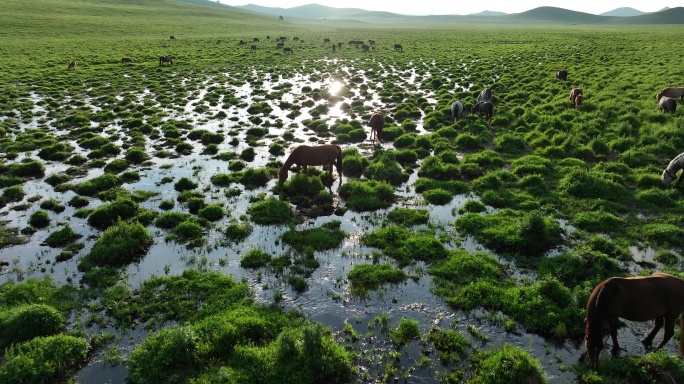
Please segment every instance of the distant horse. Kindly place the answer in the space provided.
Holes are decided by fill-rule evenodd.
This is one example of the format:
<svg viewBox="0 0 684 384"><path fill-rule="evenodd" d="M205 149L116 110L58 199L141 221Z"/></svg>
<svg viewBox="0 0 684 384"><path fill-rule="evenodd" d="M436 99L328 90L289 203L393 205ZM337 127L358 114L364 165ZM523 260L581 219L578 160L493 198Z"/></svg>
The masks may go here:
<svg viewBox="0 0 684 384"><path fill-rule="evenodd" d="M276 48L283 48L284 46L284 42L278 42L276 46Z"/></svg>
<svg viewBox="0 0 684 384"><path fill-rule="evenodd" d="M121 60L121 62L122 64L127 63L132 63L132 59L127 57L123 57Z"/></svg>
<svg viewBox="0 0 684 384"><path fill-rule="evenodd" d="M583 99L583 94L579 93L575 98L574 105L575 109L579 110L581 106Z"/></svg>
<svg viewBox="0 0 684 384"><path fill-rule="evenodd" d="M279 170L278 174L279 178L279 183L283 184L288 177L288 173L293 164L303 167L305 170L308 165L317 166L330 164L330 173L332 174L333 165L337 167L340 183L342 179L343 170L342 165L342 150L339 145L325 144L327 145L313 146L301 145L295 148L290 154L283 165Z"/></svg>
<svg viewBox="0 0 684 384"><path fill-rule="evenodd" d="M600 353L603 348L602 324L605 319L608 323L613 344L612 353L616 354L620 350L617 338L617 332L619 324L618 318L634 321L643 322L655 319L654 326L642 342L645 346L650 346L656 334L664 324L664 337L656 349L663 347L671 338L674 334L674 327L676 319L684 309L684 280L664 273L655 273L649 276L627 277L613 277L603 281L596 286L591 294L587 304L585 323L585 348L591 365L595 370L598 366ZM680 335L679 354L684 356L684 316L680 322Z"/></svg>
<svg viewBox="0 0 684 384"><path fill-rule="evenodd" d="M574 108L575 106L575 100L578 95L582 95L583 94L582 90L578 88L575 86L572 87L570 94L570 99L573 106Z"/></svg>
<svg viewBox="0 0 684 384"><path fill-rule="evenodd" d="M664 96L659 99L659 109L665 112L666 112L670 113L674 115L676 111L676 99L671 97Z"/></svg>
<svg viewBox="0 0 684 384"><path fill-rule="evenodd" d="M561 80L566 81L567 79L567 71L565 70L558 70L556 73L556 78Z"/></svg>
<svg viewBox="0 0 684 384"><path fill-rule="evenodd" d="M370 46L366 44L362 44L361 46L361 50L364 52L368 52L370 50Z"/></svg>
<svg viewBox="0 0 684 384"><path fill-rule="evenodd" d="M343 44L342 42L338 42L338 44L337 42L338 48L342 48Z"/></svg>
<svg viewBox="0 0 684 384"><path fill-rule="evenodd" d="M246 45L247 43L246 41L241 39L238 44L239 45Z"/></svg>
<svg viewBox="0 0 684 384"><path fill-rule="evenodd" d="M251 49L252 51L256 51L257 49L257 45L253 44L252 46L251 44Z"/></svg>
<svg viewBox="0 0 684 384"><path fill-rule="evenodd" d="M170 56L160 56L159 59L159 65L162 66L162 63L168 63L171 65L173 65L172 57Z"/></svg>
<svg viewBox="0 0 684 384"><path fill-rule="evenodd" d="M673 158L661 175L661 179L663 186L669 186L677 177L676 175L678 171L684 167L684 153L681 153L674 158ZM675 186L678 187L684 177L684 171L679 178Z"/></svg>
<svg viewBox="0 0 684 384"><path fill-rule="evenodd" d="M476 113L481 117L483 113L487 119L488 122L491 122L491 120L493 113L493 105L491 102L487 101L488 102L480 102L476 103L474 107L472 109L472 113L474 114Z"/></svg>
<svg viewBox="0 0 684 384"><path fill-rule="evenodd" d="M253 42L256 42L254 43L259 42L260 42L260 39L258 37L254 37L256 38L253 38Z"/></svg>
<svg viewBox="0 0 684 384"><path fill-rule="evenodd" d="M175 36L171 35L170 38L170 40L176 40Z"/></svg>
<svg viewBox="0 0 684 384"><path fill-rule="evenodd" d="M384 116L382 114L375 112L369 120L368 124L371 128L371 141L373 144L376 137L380 144L381 142L381 138L382 130L384 126L385 122Z"/></svg>
<svg viewBox="0 0 684 384"><path fill-rule="evenodd" d="M451 105L451 110L452 122L454 122L459 119L465 118L466 117L468 112L462 102L459 100L460 101L453 102Z"/></svg>
<svg viewBox="0 0 684 384"><path fill-rule="evenodd" d="M328 38L324 38L323 43L329 43L332 41Z"/></svg>
<svg viewBox="0 0 684 384"><path fill-rule="evenodd" d="M403 48L401 44L395 44L394 47L395 52L396 50L400 50L403 51Z"/></svg>
<svg viewBox="0 0 684 384"><path fill-rule="evenodd" d="M492 90L487 87L485 87L477 98L476 101L477 103L482 102L491 102L492 100L492 95L491 91Z"/></svg>
<svg viewBox="0 0 684 384"><path fill-rule="evenodd" d="M656 99L659 100L664 96L675 98L679 97L684 99L684 87L669 87L663 89L656 95Z"/></svg>
<svg viewBox="0 0 684 384"><path fill-rule="evenodd" d="M292 55L293 51L290 47L287 47L283 48L283 53L291 53Z"/></svg>
<svg viewBox="0 0 684 384"><path fill-rule="evenodd" d="M73 60L69 63L68 68L68 70L75 70L77 64L75 60Z"/></svg>
<svg viewBox="0 0 684 384"><path fill-rule="evenodd" d="M332 45L332 51L335 52L337 48L337 45L333 44Z"/></svg>

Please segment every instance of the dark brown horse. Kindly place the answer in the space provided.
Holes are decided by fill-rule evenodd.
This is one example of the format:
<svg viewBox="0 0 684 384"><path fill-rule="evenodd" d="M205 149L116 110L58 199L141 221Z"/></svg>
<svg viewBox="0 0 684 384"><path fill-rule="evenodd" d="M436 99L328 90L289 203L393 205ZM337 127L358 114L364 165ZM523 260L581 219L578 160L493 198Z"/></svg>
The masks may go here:
<svg viewBox="0 0 684 384"><path fill-rule="evenodd" d="M68 68L68 70L75 70L77 64L75 60L73 60L69 63Z"/></svg>
<svg viewBox="0 0 684 384"><path fill-rule="evenodd" d="M251 49L252 51L256 51L258 47L256 46L258 45L253 44L252 46L251 44Z"/></svg>
<svg viewBox="0 0 684 384"><path fill-rule="evenodd" d="M613 277L603 281L595 287L587 303L585 323L585 348L589 358L590 364L595 370L598 366L600 353L603 348L602 324L605 319L608 323L613 344L612 353L616 354L619 350L617 332L620 318L632 321L643 322L655 319L654 325L642 342L645 346L650 346L659 329L665 326L663 339L656 349L663 347L671 338L674 334L675 319L684 311L684 280L664 273L655 273L649 276L623 277ZM680 355L684 355L684 316L680 323L680 338L679 351Z"/></svg>
<svg viewBox="0 0 684 384"><path fill-rule="evenodd" d="M673 114L674 115L676 111L676 99L671 97L664 96L660 98L659 103L659 109L662 111Z"/></svg>
<svg viewBox="0 0 684 384"><path fill-rule="evenodd" d="M176 40L175 36L171 35L170 38L170 40Z"/></svg>
<svg viewBox="0 0 684 384"><path fill-rule="evenodd" d="M561 80L566 81L567 79L567 71L565 70L558 70L556 73L556 78Z"/></svg>
<svg viewBox="0 0 684 384"><path fill-rule="evenodd" d="M159 65L162 66L162 63L168 63L171 65L173 65L172 57L170 56L160 56L159 61Z"/></svg>
<svg viewBox="0 0 684 384"><path fill-rule="evenodd" d="M293 53L293 51L290 47L287 47L283 48L283 53Z"/></svg>
<svg viewBox="0 0 684 384"><path fill-rule="evenodd" d="M121 62L122 64L127 63L132 63L132 59L127 57L123 57L121 60Z"/></svg>
<svg viewBox="0 0 684 384"><path fill-rule="evenodd" d="M485 102L479 102L474 105L472 109L473 114L477 113L480 117L484 114L488 122L491 122L491 119L493 115L493 105L491 102L487 101Z"/></svg>
<svg viewBox="0 0 684 384"><path fill-rule="evenodd" d="M395 44L394 47L395 52L396 50L400 50L403 51L403 48L401 44Z"/></svg>
<svg viewBox="0 0 684 384"><path fill-rule="evenodd" d="M371 141L373 144L376 137L380 144L381 142L381 138L382 130L384 126L385 122L384 116L376 111L370 118L368 124L371 128Z"/></svg>
<svg viewBox="0 0 684 384"><path fill-rule="evenodd" d="M325 144L327 145L313 146L301 145L295 148L290 154L283 165L279 170L278 174L279 178L279 183L283 183L288 177L288 173L293 164L305 168L310 165L317 166L330 164L330 173L332 174L333 165L337 167L340 183L342 179L343 170L342 165L342 150L339 145Z"/></svg>

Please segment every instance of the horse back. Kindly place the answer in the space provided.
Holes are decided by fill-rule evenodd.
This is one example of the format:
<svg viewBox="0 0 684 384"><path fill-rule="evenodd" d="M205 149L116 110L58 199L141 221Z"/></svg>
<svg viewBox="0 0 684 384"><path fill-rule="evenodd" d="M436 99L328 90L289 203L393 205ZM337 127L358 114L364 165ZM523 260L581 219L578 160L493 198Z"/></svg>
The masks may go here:
<svg viewBox="0 0 684 384"><path fill-rule="evenodd" d="M374 113L371 117L369 121L369 126L370 126L375 129L381 129L384 125L385 121L383 115L378 113Z"/></svg>
<svg viewBox="0 0 684 384"><path fill-rule="evenodd" d="M599 296L596 305L603 306L606 317L618 317L633 321L647 321L668 314L680 314L684 309L684 280L662 273L657 273L652 275L622 278L609 278L604 285L603 291L607 293L604 297Z"/></svg>

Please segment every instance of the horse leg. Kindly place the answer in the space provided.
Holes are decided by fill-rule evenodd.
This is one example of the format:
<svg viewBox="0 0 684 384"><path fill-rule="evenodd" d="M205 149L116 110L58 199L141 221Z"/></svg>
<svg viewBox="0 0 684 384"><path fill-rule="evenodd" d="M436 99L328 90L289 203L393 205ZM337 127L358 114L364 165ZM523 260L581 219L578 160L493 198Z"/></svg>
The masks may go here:
<svg viewBox="0 0 684 384"><path fill-rule="evenodd" d="M664 316L660 316L655 319L653 328L651 329L646 337L642 342L646 347L650 347L655 336L658 333L662 326L664 322Z"/></svg>
<svg viewBox="0 0 684 384"><path fill-rule="evenodd" d="M617 333L619 326L619 322L617 317L613 317L608 319L610 334L613 342L613 346L611 351L613 355L617 355L620 349L617 337Z"/></svg>
<svg viewBox="0 0 684 384"><path fill-rule="evenodd" d="M660 349L661 348L671 339L674 334L674 328L676 316L668 315L670 316L664 316L665 319L664 324L665 322L664 334L663 338L659 345L657 346L656 350Z"/></svg>

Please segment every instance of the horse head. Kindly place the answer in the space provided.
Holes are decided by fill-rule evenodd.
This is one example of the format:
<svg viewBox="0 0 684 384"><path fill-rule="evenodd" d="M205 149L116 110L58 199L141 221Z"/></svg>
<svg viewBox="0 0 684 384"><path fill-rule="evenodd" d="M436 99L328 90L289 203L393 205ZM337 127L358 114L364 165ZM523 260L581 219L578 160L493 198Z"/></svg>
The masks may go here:
<svg viewBox="0 0 684 384"><path fill-rule="evenodd" d="M278 174L279 184L283 184L286 180L287 179L289 170L284 167L285 166L281 166L279 169Z"/></svg>
<svg viewBox="0 0 684 384"><path fill-rule="evenodd" d="M590 332L589 329L588 319L585 318L585 327L586 327L584 340L585 344L585 348L589 361L590 366L594 370L598 368L600 354L604 347L603 341L602 337L600 333Z"/></svg>
<svg viewBox="0 0 684 384"><path fill-rule="evenodd" d="M668 169L665 169L662 174L661 177L661 181L663 186L667 187L668 186L676 179L676 175L672 174Z"/></svg>

